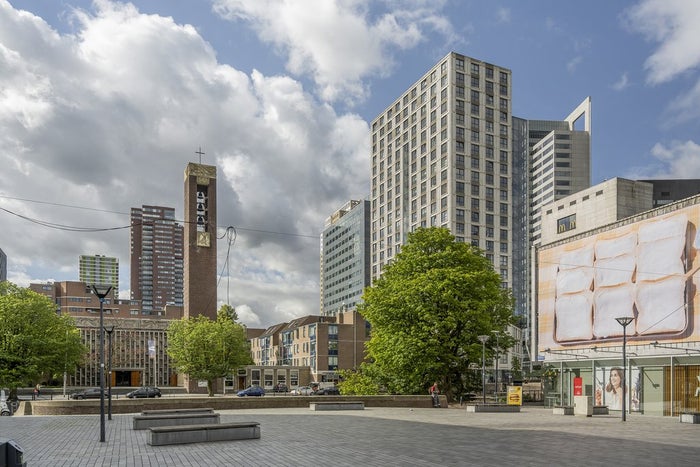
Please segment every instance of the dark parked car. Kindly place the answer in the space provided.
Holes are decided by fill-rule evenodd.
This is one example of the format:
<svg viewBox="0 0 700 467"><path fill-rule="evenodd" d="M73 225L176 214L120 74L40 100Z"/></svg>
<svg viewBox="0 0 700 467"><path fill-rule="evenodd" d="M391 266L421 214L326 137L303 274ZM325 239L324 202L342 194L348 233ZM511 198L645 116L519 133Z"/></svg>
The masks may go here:
<svg viewBox="0 0 700 467"><path fill-rule="evenodd" d="M144 387L131 391L125 395L129 398L150 398L161 397L161 392L159 388L155 387Z"/></svg>
<svg viewBox="0 0 700 467"><path fill-rule="evenodd" d="M285 393L289 391L289 389L287 385L283 383L280 383L273 387L273 392L278 393Z"/></svg>
<svg viewBox="0 0 700 467"><path fill-rule="evenodd" d="M326 388L320 388L314 392L314 395L340 395L340 390L336 387L328 387Z"/></svg>
<svg viewBox="0 0 700 467"><path fill-rule="evenodd" d="M83 390L75 392L70 395L71 398L80 400L85 399L100 399L101 388L88 388ZM105 397L107 397L107 393L105 391Z"/></svg>
<svg viewBox="0 0 700 467"><path fill-rule="evenodd" d="M239 391L237 392L237 396L241 397L248 396L264 396L265 392L263 388L259 386L255 385Z"/></svg>

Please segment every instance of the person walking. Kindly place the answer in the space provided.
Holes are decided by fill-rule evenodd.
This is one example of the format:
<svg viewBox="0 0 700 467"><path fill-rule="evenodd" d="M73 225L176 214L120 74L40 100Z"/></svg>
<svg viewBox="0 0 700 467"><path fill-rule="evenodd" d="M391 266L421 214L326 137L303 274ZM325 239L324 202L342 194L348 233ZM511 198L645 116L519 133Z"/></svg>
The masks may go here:
<svg viewBox="0 0 700 467"><path fill-rule="evenodd" d="M439 390L437 382L434 382L432 386L430 387L429 392L431 394L433 405L433 407L439 408L440 407L439 396Z"/></svg>

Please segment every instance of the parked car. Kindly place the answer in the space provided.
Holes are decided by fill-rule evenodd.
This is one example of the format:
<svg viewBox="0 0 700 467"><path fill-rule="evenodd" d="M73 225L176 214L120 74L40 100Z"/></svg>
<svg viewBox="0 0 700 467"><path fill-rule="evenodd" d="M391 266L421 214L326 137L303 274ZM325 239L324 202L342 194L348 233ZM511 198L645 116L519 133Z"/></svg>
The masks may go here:
<svg viewBox="0 0 700 467"><path fill-rule="evenodd" d="M284 393L289 392L289 389L287 385L283 383L279 383L273 387L272 391L276 393Z"/></svg>
<svg viewBox="0 0 700 467"><path fill-rule="evenodd" d="M99 388L88 388L83 390L75 392L70 395L70 398L79 400L86 399L100 399L101 389ZM105 397L107 397L107 393L105 391Z"/></svg>
<svg viewBox="0 0 700 467"><path fill-rule="evenodd" d="M245 389L241 390L237 392L237 396L241 397L250 396L264 396L265 394L265 390L260 386L256 385L252 385Z"/></svg>
<svg viewBox="0 0 700 467"><path fill-rule="evenodd" d="M125 394L129 398L150 398L161 397L161 392L159 388L155 387L142 387Z"/></svg>
<svg viewBox="0 0 700 467"><path fill-rule="evenodd" d="M340 395L340 392L338 388L334 386L335 387L333 387L320 388L313 393L316 395Z"/></svg>
<svg viewBox="0 0 700 467"><path fill-rule="evenodd" d="M302 386L296 388L292 390L290 394L295 395L299 395L308 396L313 394L314 390L309 386Z"/></svg>

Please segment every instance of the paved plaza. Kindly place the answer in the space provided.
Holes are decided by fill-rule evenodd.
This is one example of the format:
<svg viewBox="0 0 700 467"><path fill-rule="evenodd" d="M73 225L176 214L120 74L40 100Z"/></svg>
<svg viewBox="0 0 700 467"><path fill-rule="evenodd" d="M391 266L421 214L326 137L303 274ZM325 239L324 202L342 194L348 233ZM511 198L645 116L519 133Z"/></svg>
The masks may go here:
<svg viewBox="0 0 700 467"><path fill-rule="evenodd" d="M256 421L261 424L261 439L165 446L148 446L145 431L132 431L132 415L113 415L113 420L106 422L106 443L99 443L99 415L0 417L0 436L15 440L25 450L25 460L30 467L56 466L307 466L322 465L345 466L496 466L582 466L595 465L616 466L697 465L700 461L700 425L680 423L676 417L658 417L633 414L623 423L618 415L589 417L553 415L551 409L524 406L521 413L467 413L464 407L443 409L368 408L362 411L317 412L298 408L288 409L220 410L221 422Z"/></svg>

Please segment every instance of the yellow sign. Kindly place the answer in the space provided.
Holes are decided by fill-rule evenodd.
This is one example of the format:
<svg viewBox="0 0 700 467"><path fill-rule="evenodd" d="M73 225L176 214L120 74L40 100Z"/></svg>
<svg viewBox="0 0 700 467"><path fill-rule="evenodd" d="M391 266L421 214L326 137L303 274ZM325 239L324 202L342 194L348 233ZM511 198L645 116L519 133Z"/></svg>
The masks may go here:
<svg viewBox="0 0 700 467"><path fill-rule="evenodd" d="M522 405L522 386L507 386L507 405Z"/></svg>

